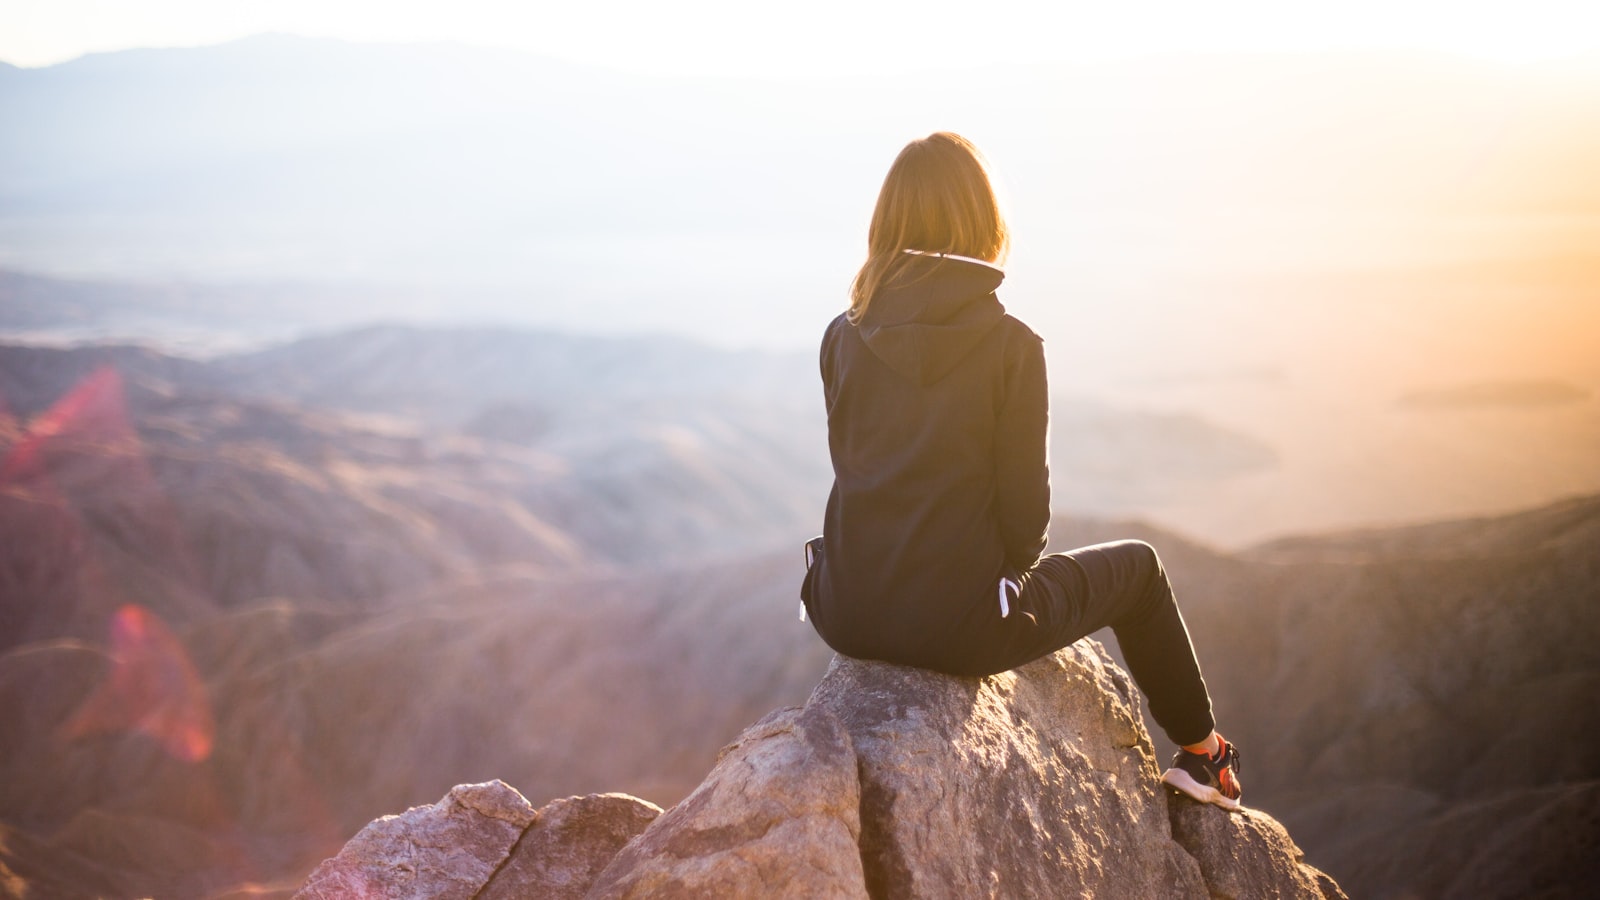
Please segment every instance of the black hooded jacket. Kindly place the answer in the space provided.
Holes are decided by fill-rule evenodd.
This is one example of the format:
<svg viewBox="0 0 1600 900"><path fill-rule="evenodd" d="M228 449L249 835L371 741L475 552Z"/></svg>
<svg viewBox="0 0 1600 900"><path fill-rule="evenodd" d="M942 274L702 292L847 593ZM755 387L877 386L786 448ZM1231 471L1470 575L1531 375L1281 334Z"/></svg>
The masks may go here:
<svg viewBox="0 0 1600 900"><path fill-rule="evenodd" d="M858 326L841 315L830 324L822 341L821 362L835 480L826 508L822 553L801 590L815 628L830 646L846 655L938 668L958 650L974 616L1000 615L996 587L1003 576L1031 569L1044 549L1049 515L1049 485L1046 459L1047 391L1042 339L1006 312L994 293L1004 276L998 268L958 258L919 256L874 296Z"/></svg>

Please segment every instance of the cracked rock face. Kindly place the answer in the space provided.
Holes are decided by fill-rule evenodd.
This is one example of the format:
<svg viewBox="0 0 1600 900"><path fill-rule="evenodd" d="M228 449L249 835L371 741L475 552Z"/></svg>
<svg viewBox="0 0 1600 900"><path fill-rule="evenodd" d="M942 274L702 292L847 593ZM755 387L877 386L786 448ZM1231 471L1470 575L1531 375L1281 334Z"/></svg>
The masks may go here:
<svg viewBox="0 0 1600 900"><path fill-rule="evenodd" d="M808 702L841 718L855 743L862 780L862 849L869 891L877 897L985 897L1048 896L1147 897L1205 896L1199 867L1171 838L1151 745L1137 714L1130 682L1095 642L1084 642L1018 670L980 680L931 675L919 670L841 659L836 662Z"/></svg>
<svg viewBox="0 0 1600 900"><path fill-rule="evenodd" d="M478 895L479 900L515 900L534 896L546 900L577 900L584 897L598 874L624 846L662 813L659 807L625 794L608 793L555 800L541 808L508 859Z"/></svg>
<svg viewBox="0 0 1600 900"><path fill-rule="evenodd" d="M535 813L504 799L515 792L498 783L457 788L439 804L375 822L311 877L301 897L364 897L372 873L429 881L429 889L379 890L384 897L451 896L588 898L792 897L796 898L1207 897L1343 898L1333 880L1309 866L1278 822L1255 810L1231 813L1171 795L1160 786L1152 745L1139 716L1133 685L1096 642L1085 640L1015 671L983 679L960 678L880 663L837 658L804 707L774 711L728 745L701 786L666 814L624 795L596 795L554 803ZM474 847L451 846L446 839L482 841Z"/></svg>
<svg viewBox="0 0 1600 900"><path fill-rule="evenodd" d="M1212 899L1223 900L1251 898L1302 897L1329 900L1349 900L1333 878L1303 862L1303 855L1280 823L1258 810L1245 809L1233 814L1219 814L1217 809L1175 794L1170 797L1171 826L1175 838L1198 862Z"/></svg>
<svg viewBox="0 0 1600 900"><path fill-rule="evenodd" d="M388 816L372 822L347 844L338 856L318 866L296 897L308 900L357 897L422 898L471 898L494 875L534 818L534 810L521 795L500 781L474 785L459 785L433 806L414 808L398 816Z"/></svg>
<svg viewBox="0 0 1600 900"><path fill-rule="evenodd" d="M301 900L333 900L337 898L384 898L392 900L538 896L559 899L582 897L593 877L627 841L640 832L661 812L658 807L627 795L603 794L557 800L536 811L521 794L499 781L455 787L438 803L373 821L348 843L340 853L317 868L294 898Z"/></svg>
<svg viewBox="0 0 1600 900"><path fill-rule="evenodd" d="M780 709L750 728L723 751L717 764L703 783L624 850L601 875L589 896L593 898L719 897L779 896L852 900L868 897L859 846L857 759L843 725L825 709Z"/></svg>

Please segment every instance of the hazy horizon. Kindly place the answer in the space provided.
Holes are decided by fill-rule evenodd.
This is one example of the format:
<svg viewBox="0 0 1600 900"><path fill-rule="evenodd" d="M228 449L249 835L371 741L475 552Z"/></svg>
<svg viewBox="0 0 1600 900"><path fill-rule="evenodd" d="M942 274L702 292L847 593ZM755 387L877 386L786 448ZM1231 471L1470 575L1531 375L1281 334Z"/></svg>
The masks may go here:
<svg viewBox="0 0 1600 900"><path fill-rule="evenodd" d="M101 282L120 300L10 334L161 337L170 347L246 346L375 321L516 326L605 335L678 335L726 348L812 354L824 324L843 307L882 172L906 139L941 128L967 133L991 158L1015 233L1001 300L1046 338L1053 393L1153 415L1195 416L1275 448L1279 466L1199 490L1172 483L1137 512L1228 546L1285 531L1503 511L1600 487L1600 159L1600 65L1514 64L1405 52L1224 53L848 77L726 78L649 76L464 45L363 44L275 35L197 49L112 52L42 69L0 70L0 112L19 125L0 138L0 269ZM1567 404L1417 410L1404 397L1529 384L1568 385ZM67 285L12 303L54 304Z"/></svg>
<svg viewBox="0 0 1600 900"><path fill-rule="evenodd" d="M442 316L594 330L681 331L717 343L801 347L840 306L864 246L866 223L882 172L905 139L942 128L967 133L991 157L1016 234L1003 300L1046 332L1115 304L1134 303L1136 317L1181 317L1220 281L1238 295L1264 276L1315 279L1488 264L1524 268L1591 266L1600 256L1600 176L1589 163L1600 150L1600 65L1577 75L1558 65L1512 65L1402 53L1228 54L830 79L655 78L464 46L353 44L273 35L191 50L129 51L0 75L0 111L18 124L0 144L0 267L53 277L213 285L313 283L411 295L399 318ZM352 310L354 320L397 316L383 307Z"/></svg>

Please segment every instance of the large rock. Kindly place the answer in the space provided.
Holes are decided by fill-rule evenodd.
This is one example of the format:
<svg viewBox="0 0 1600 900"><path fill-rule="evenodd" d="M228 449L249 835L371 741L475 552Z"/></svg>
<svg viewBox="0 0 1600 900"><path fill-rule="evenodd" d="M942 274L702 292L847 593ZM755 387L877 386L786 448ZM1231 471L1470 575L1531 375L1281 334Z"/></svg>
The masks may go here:
<svg viewBox="0 0 1600 900"><path fill-rule="evenodd" d="M907 668L838 658L809 701L844 720L856 747L862 779L862 849L869 892L880 897L1098 896L1107 897L1204 896L1205 889L1198 866L1172 839L1151 745L1139 720L1131 683L1096 642L1086 641L1017 670L985 679L958 678Z"/></svg>
<svg viewBox="0 0 1600 900"><path fill-rule="evenodd" d="M476 851L411 840L392 866L436 870L461 853L463 880L481 876L480 860L511 855L522 886L560 881L561 889L490 884L484 896L584 896L595 899L707 897L904 898L1045 897L1343 898L1333 880L1309 866L1281 826L1260 811L1231 813L1174 796L1160 786L1153 747L1140 718L1134 686L1096 642L1085 640L1015 671L983 679L961 678L892 665L837 658L804 708L780 710L764 718L724 749L710 775L687 799L652 821L601 869L597 858L614 851L620 832L590 846L587 864L573 867L562 849L536 849L526 838L514 853L497 830ZM347 855L370 866L372 854L365 832L324 868L334 872ZM306 890L332 883L320 868ZM363 896L350 880L350 894L327 891L306 896ZM568 815L567 830L579 833L578 815ZM425 861L415 852L420 845L435 856Z"/></svg>
<svg viewBox="0 0 1600 900"><path fill-rule="evenodd" d="M1260 811L1245 809L1231 815L1218 815L1216 809L1175 793L1169 797L1173 836L1198 862L1210 894L1218 900L1247 900L1251 898L1313 897L1328 900L1348 900L1344 892L1328 875L1304 863L1303 854L1280 823Z"/></svg>
<svg viewBox="0 0 1600 900"><path fill-rule="evenodd" d="M859 846L860 835L857 760L843 725L825 708L811 707L776 711L746 731L720 755L719 762L699 788L654 823L603 872L589 896L595 898L785 897L854 900L868 897Z"/></svg>
<svg viewBox="0 0 1600 900"><path fill-rule="evenodd" d="M521 795L498 780L484 784L456 786L436 804L377 819L354 837L337 856L318 866L297 896L297 900L316 900L358 897L472 899L505 861L535 817L535 811Z"/></svg>
<svg viewBox="0 0 1600 900"><path fill-rule="evenodd" d="M608 793L554 800L540 809L508 859L477 896L479 900L513 900L536 897L546 900L578 900L585 895L598 874L627 843L642 832L661 812L661 808L626 794Z"/></svg>
<svg viewBox="0 0 1600 900"><path fill-rule="evenodd" d="M339 854L315 869L295 900L335 900L339 898L442 898L507 898L533 896L563 900L582 897L594 877L616 852L660 813L660 808L627 795L605 794L556 800L536 812L522 795L500 781L454 787L440 802L374 821L349 842Z"/></svg>

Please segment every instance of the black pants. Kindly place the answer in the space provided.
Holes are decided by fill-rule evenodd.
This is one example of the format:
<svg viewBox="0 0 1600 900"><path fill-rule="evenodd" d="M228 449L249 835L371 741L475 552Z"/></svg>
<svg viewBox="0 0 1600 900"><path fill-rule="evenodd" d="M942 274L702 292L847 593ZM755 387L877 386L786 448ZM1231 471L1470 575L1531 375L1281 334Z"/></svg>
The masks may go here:
<svg viewBox="0 0 1600 900"><path fill-rule="evenodd" d="M932 667L957 674L985 675L1010 670L1063 647L1103 627L1112 627L1131 675L1148 698L1152 717L1173 742L1180 745L1202 742L1215 728L1210 699L1186 628L1169 581L1154 548L1142 541L1127 540L1095 545L1044 557L1033 569L1014 575L1020 589L1007 594L1008 615L1001 616L998 585L995 602L963 624L964 639Z"/></svg>

